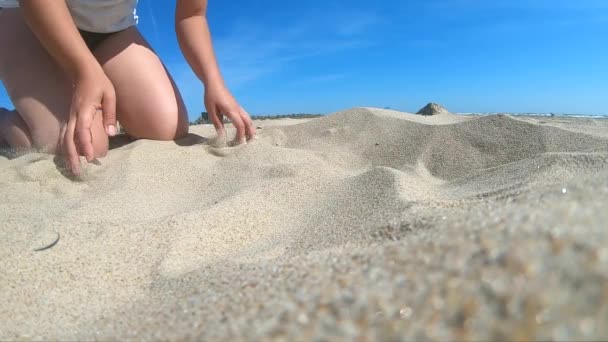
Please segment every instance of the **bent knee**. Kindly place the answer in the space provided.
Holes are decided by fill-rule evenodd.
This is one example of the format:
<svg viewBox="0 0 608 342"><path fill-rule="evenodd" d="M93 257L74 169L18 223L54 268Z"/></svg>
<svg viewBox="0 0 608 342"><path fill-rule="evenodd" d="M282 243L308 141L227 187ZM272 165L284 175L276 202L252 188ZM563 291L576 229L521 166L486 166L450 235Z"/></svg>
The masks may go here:
<svg viewBox="0 0 608 342"><path fill-rule="evenodd" d="M142 119L136 121L132 120L126 120L125 122L121 122L125 128L126 132L131 136L138 139L145 139L166 141L173 140L183 137L188 134L188 122L185 115L178 114L174 110L173 113L169 112L161 112L150 115L153 119L142 118Z"/></svg>
<svg viewBox="0 0 608 342"><path fill-rule="evenodd" d="M140 129L129 129L127 126L126 130L127 134L134 138L139 139L146 139L164 141L168 141L178 139L187 135L188 131L188 127L174 124L175 125L169 125L152 127L148 127L144 130Z"/></svg>
<svg viewBox="0 0 608 342"><path fill-rule="evenodd" d="M175 139L183 138L184 137L188 134L189 130L189 125L188 121L184 119L183 122L179 122L177 127L176 134L174 138Z"/></svg>

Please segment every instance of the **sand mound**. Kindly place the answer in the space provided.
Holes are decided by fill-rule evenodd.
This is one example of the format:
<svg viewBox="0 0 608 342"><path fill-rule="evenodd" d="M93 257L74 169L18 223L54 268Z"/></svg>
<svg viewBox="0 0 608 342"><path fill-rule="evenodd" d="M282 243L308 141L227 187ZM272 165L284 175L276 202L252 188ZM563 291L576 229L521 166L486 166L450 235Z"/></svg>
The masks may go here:
<svg viewBox="0 0 608 342"><path fill-rule="evenodd" d="M443 115L450 114L450 112L442 106L436 103L428 103L426 106L419 110L416 114L427 116L439 115Z"/></svg>
<svg viewBox="0 0 608 342"><path fill-rule="evenodd" d="M113 149L100 165L90 165L82 182L67 181L50 155L30 154L11 160L0 157L0 182L5 198L0 204L0 301L0 339L254 339L277 337L316 339L330 338L419 339L531 339L598 338L606 336L608 301L602 279L608 278L608 234L603 228L608 216L608 137L595 128L587 135L585 127L604 123L537 122L504 116L466 117L445 113L429 117L380 109L358 108L307 121L263 121L257 140L243 147L211 147L212 126L193 126L189 137L177 142L138 141ZM41 253L33 251L59 235L57 244Z"/></svg>

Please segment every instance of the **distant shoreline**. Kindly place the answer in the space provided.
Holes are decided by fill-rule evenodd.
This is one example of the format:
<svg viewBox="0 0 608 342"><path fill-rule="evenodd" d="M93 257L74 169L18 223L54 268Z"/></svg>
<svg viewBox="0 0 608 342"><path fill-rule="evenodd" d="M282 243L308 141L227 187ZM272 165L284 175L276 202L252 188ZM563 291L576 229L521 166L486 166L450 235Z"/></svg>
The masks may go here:
<svg viewBox="0 0 608 342"><path fill-rule="evenodd" d="M576 118L601 119L608 119L608 114L587 115L583 114L559 113L519 113L497 112L480 113L468 112L462 112L460 113L453 113L454 115L465 116L479 116L502 115L506 115L522 117L535 117L558 118L567 118L572 119ZM251 115L252 120L264 120L287 119L285 118L294 119L311 119L329 115L332 113L324 114L315 113L313 114L301 113L297 114L267 115ZM190 125L205 124L210 124L210 123L207 117L199 117L197 120L190 122Z"/></svg>
<svg viewBox="0 0 608 342"><path fill-rule="evenodd" d="M296 114L274 115L264 115L254 116L256 115L251 116L252 121L253 120L257 120L278 119L288 118L297 119L305 119L316 118L328 115L329 114L307 114L301 113L303 114Z"/></svg>
<svg viewBox="0 0 608 342"><path fill-rule="evenodd" d="M488 113L454 113L457 115L485 116L488 115L504 115L519 116L542 117L549 117L572 118L581 118L604 119L608 119L608 114L604 114L588 115L582 114L560 113L517 113L495 112Z"/></svg>
<svg viewBox="0 0 608 342"><path fill-rule="evenodd" d="M497 112L480 113L466 112L461 113L453 113L456 115L486 116L489 115L501 115L522 116L539 117L582 118L591 118L608 119L608 114L603 114L589 115L583 114L561 113L519 113ZM325 116L332 113L327 114L298 114L276 115L254 116L250 117L254 120L281 119L284 118L303 119L314 118Z"/></svg>

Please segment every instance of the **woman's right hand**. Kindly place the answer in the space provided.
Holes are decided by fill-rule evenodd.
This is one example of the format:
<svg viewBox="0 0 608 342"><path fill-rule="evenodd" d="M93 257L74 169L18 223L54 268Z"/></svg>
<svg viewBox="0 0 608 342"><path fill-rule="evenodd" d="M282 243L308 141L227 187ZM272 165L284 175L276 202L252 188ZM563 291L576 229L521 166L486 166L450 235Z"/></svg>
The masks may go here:
<svg viewBox="0 0 608 342"><path fill-rule="evenodd" d="M89 162L95 159L91 133L93 119L97 111L102 110L105 130L108 135L114 135L116 121L115 116L116 98L114 88L112 84L78 32L65 1L30 0L19 2L25 20L40 42L63 70L74 86L70 111L68 121L62 129L60 139L61 147L67 159L68 165L74 175L80 175L80 167L79 154L84 155Z"/></svg>
<svg viewBox="0 0 608 342"><path fill-rule="evenodd" d="M75 79L72 99L68 121L61 132L61 146L71 172L76 176L80 175L80 155L84 156L89 163L95 159L91 130L94 118L98 111L103 116L103 122L107 135L112 136L116 134L116 97L113 85L103 71L100 65L96 65L89 70L79 74Z"/></svg>

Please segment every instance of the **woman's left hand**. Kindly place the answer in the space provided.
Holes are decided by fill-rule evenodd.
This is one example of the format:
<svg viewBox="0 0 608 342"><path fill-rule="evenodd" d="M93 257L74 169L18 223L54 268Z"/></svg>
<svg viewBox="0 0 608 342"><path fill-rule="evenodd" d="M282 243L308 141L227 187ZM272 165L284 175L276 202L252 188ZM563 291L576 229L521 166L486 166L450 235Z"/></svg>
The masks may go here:
<svg viewBox="0 0 608 342"><path fill-rule="evenodd" d="M218 135L225 135L225 130L223 120L224 114L233 124L237 131L235 139L239 145L254 138L256 131L252 121L249 115L237 102L225 86L221 85L215 85L205 88L204 103L210 119L214 125Z"/></svg>

